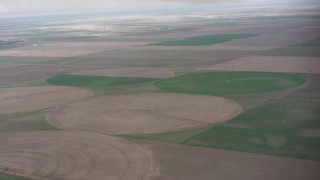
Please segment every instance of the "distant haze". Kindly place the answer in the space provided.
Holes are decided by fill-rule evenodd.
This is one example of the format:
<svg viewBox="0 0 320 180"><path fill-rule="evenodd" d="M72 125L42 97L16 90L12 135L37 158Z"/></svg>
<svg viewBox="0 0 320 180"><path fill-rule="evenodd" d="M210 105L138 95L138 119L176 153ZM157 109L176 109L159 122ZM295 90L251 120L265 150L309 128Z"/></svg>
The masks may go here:
<svg viewBox="0 0 320 180"><path fill-rule="evenodd" d="M26 14L49 13L66 13L79 12L102 11L111 11L127 10L136 9L157 8L180 7L202 5L208 5L217 3L224 4L232 4L237 3L241 4L248 3L261 3L266 2L270 3L275 2L280 2L275 0L0 0L0 14ZM298 1L311 1L309 0L295 0ZM284 1L289 1L291 0L286 0Z"/></svg>

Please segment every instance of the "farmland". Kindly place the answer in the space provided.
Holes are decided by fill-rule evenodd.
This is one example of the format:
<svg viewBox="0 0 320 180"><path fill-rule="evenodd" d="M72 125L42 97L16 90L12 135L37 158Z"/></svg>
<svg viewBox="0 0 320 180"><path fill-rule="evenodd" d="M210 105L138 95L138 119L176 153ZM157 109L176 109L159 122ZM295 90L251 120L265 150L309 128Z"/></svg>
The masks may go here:
<svg viewBox="0 0 320 180"><path fill-rule="evenodd" d="M40 179L93 180L114 179L191 180L195 179L248 180L302 180L318 180L320 168L320 81L319 36L319 4L302 4L289 6L270 6L260 9L241 7L225 7L216 11L209 8L147 12L75 14L44 16L36 16L28 18L0 18L0 179L25 180Z"/></svg>
<svg viewBox="0 0 320 180"><path fill-rule="evenodd" d="M300 85L304 83L304 79L300 76L291 74L271 73L247 72L208 72L204 73L191 74L183 75L172 78L159 81L156 82L155 86L161 89L168 91L183 93L205 94L212 95L226 96L236 94L260 93L274 91L291 88Z"/></svg>
<svg viewBox="0 0 320 180"><path fill-rule="evenodd" d="M194 46L209 45L222 43L238 39L248 38L253 37L258 35L250 34L228 34L226 35L211 35L192 37L181 40L172 41L162 42L153 44L151 45L158 46Z"/></svg>

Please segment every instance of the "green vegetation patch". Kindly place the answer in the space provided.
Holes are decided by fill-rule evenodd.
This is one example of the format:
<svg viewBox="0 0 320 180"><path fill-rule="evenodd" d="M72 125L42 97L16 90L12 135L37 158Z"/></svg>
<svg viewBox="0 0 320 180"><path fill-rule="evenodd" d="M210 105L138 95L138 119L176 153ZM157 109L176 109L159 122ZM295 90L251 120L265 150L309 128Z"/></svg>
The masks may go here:
<svg viewBox="0 0 320 180"><path fill-rule="evenodd" d="M259 35L253 34L220 34L218 35L208 35L192 37L184 39L172 41L168 41L157 43L152 44L150 45L157 46L193 46L210 45L222 43L238 39L242 39L247 38L258 36Z"/></svg>
<svg viewBox="0 0 320 180"><path fill-rule="evenodd" d="M0 133L15 132L25 132L44 131L54 131L59 130L59 129L49 124L46 120L45 116L42 116L38 115L40 116L28 117L20 119L14 119L2 124L0 124Z"/></svg>
<svg viewBox="0 0 320 180"><path fill-rule="evenodd" d="M57 58L45 57L28 57L10 56L0 56L0 63L3 64L33 64L46 63L55 62L53 61L58 59Z"/></svg>
<svg viewBox="0 0 320 180"><path fill-rule="evenodd" d="M6 46L0 46L0 50L12 49L18 47L14 45L8 45Z"/></svg>
<svg viewBox="0 0 320 180"><path fill-rule="evenodd" d="M216 126L196 136L183 143L189 145L231 150L247 152L291 157L305 159L320 160L320 110L320 102L310 102L290 100L273 100L261 106L248 111L230 121L224 123Z"/></svg>
<svg viewBox="0 0 320 180"><path fill-rule="evenodd" d="M4 174L0 173L0 180L29 180L27 178L15 176L9 175Z"/></svg>
<svg viewBox="0 0 320 180"><path fill-rule="evenodd" d="M124 86L129 85L145 84L159 79L151 78L142 78L120 77L98 76L73 75L59 75L54 77L53 77L46 80L47 83L52 85L69 86L81 87L88 88L92 90L97 94L102 94L107 90L117 90L112 88L115 88L120 87L124 88Z"/></svg>
<svg viewBox="0 0 320 180"><path fill-rule="evenodd" d="M24 132L43 131L52 131L59 130L59 129L49 124L46 120L46 113L48 112L42 112L45 110L38 110L40 111L25 112L21 113L5 114L1 114L0 117L0 133L15 132Z"/></svg>
<svg viewBox="0 0 320 180"><path fill-rule="evenodd" d="M182 93L189 93L200 94L213 95L224 96L257 93L270 92L285 89L291 88L302 84L305 82L304 78L298 75L294 74L277 73L259 72L206 72L204 73L198 73L182 75L171 78L158 81L155 84L155 86L162 90L173 92Z"/></svg>
<svg viewBox="0 0 320 180"><path fill-rule="evenodd" d="M307 57L320 57L320 40L312 40L314 41L310 41L302 43L292 45L284 47L273 49L273 50L261 53L260 55L267 56L288 56Z"/></svg>

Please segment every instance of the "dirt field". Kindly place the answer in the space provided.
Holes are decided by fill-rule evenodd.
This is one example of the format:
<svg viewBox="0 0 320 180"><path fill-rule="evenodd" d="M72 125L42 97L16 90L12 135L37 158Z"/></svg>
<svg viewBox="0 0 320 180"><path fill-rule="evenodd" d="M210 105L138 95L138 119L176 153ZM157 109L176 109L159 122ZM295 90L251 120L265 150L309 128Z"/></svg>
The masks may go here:
<svg viewBox="0 0 320 180"><path fill-rule="evenodd" d="M51 113L48 118L49 123L60 128L73 130L107 134L128 134L149 133L166 132L194 128L222 122L228 120L241 113L242 107L238 103L225 99L216 97L197 95L176 94L172 93L164 94L158 94L142 94L108 97L96 99L69 105Z"/></svg>
<svg viewBox="0 0 320 180"><path fill-rule="evenodd" d="M82 71L73 73L71 74L80 75L84 75L103 76L109 76L128 77L137 77L156 78L166 78L174 76L174 73L168 70L162 69L151 68L135 67L124 67L122 68L116 68L102 69L96 70Z"/></svg>
<svg viewBox="0 0 320 180"><path fill-rule="evenodd" d="M293 159L280 157L262 155L194 147L155 142L137 141L129 141L117 138L86 133L68 132L38 132L34 133L5 133L0 135L0 140L2 144L0 151L0 172L28 177L34 179L63 179L70 180L81 179L85 180L106 179L116 180L117 179L151 179L156 180L160 179L189 180L197 179L201 180L210 179L231 180L229 179L252 180L267 180L271 179L276 180L282 180L286 179L297 180L303 179L314 180L319 179L319 174L320 166L319 162Z"/></svg>
<svg viewBox="0 0 320 180"><path fill-rule="evenodd" d="M112 180L123 179L138 180L145 179L149 179L154 175L156 167L156 163L151 152L131 142L117 138L83 133L69 132L38 132L36 133L15 133L1 134L0 137L1 146L0 151L0 171L9 174L26 176L35 179L42 179L51 180L64 179L75 180L79 179L88 180L97 180L108 179Z"/></svg>
<svg viewBox="0 0 320 180"><path fill-rule="evenodd" d="M253 71L276 72L285 72L306 73L320 73L320 63L319 58L315 57L316 58L310 57L278 57L274 56L270 57L258 56L249 57L237 59L220 64L206 68L202 68L205 70L216 70L239 71Z"/></svg>
<svg viewBox="0 0 320 180"><path fill-rule="evenodd" d="M139 141L134 141L137 143L153 151L158 164L158 175L151 179L160 180L164 179L173 180L206 180L210 179L225 180L289 180L300 180L304 179L311 180L316 180L320 179L320 162L294 159L288 158L255 154L237 152L204 148L186 146L155 142Z"/></svg>
<svg viewBox="0 0 320 180"><path fill-rule="evenodd" d="M60 105L71 102L84 99L92 93L88 90L84 89L67 87L55 86L46 86L44 87L30 87L8 88L4 88L0 89L0 114L9 113L13 113L30 111L42 109Z"/></svg>
<svg viewBox="0 0 320 180"><path fill-rule="evenodd" d="M92 43L92 42L87 43L81 42L49 42L51 43L46 42L41 44L33 44L29 46L23 47L7 50L0 51L0 56L14 56L49 57L70 57L83 55L97 52L101 51L115 48L119 48L140 46L148 43L143 42L110 42L106 43L96 42Z"/></svg>
<svg viewBox="0 0 320 180"><path fill-rule="evenodd" d="M151 49L154 47L134 47L136 48L124 49L119 49L109 50L77 57L72 58L68 58L61 62L65 64L84 65L106 66L135 67L157 67L155 68L172 67L179 68L200 67L217 64L227 60L254 55L252 51L213 51L209 49L183 50L175 50L174 47L171 49L161 49L161 47L157 47L156 49Z"/></svg>
<svg viewBox="0 0 320 180"><path fill-rule="evenodd" d="M0 83L17 83L41 79L48 77L53 76L60 74L64 74L77 71L95 69L96 67L75 66L59 65L13 65L1 64L0 67Z"/></svg>

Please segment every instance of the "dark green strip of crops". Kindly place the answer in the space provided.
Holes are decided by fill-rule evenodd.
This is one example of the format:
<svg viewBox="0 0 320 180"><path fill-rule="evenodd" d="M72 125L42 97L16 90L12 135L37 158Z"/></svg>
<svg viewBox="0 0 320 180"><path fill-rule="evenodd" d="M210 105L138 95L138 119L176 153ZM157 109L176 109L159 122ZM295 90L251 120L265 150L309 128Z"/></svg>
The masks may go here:
<svg viewBox="0 0 320 180"><path fill-rule="evenodd" d="M220 34L218 35L208 35L192 37L184 39L172 41L168 41L157 43L151 44L149 45L158 46L193 46L210 45L222 43L238 39L242 39L247 38L258 36L259 35L253 34Z"/></svg>
<svg viewBox="0 0 320 180"><path fill-rule="evenodd" d="M112 93L116 94L125 91L128 93L132 87L135 87L145 85L149 83L151 84L154 81L159 79L151 78L139 78L123 77L95 76L73 75L60 75L48 79L47 78L46 83L53 85L66 86L70 86L87 88L93 91L95 96L96 95L104 95Z"/></svg>

